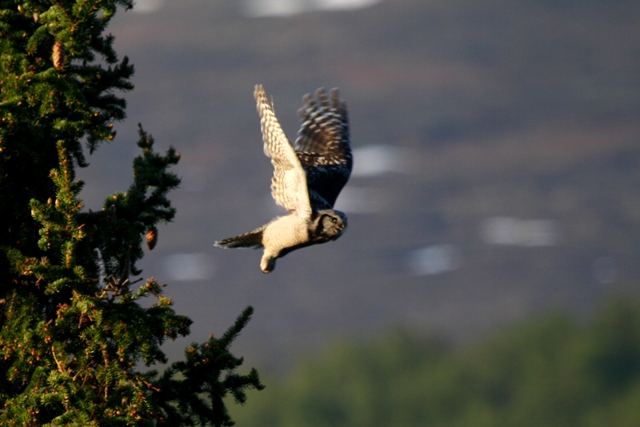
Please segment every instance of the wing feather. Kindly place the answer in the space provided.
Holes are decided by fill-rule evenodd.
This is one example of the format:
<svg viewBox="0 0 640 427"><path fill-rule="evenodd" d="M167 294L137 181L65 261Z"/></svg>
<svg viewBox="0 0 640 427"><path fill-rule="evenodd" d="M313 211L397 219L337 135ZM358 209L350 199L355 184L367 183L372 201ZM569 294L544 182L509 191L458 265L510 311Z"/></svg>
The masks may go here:
<svg viewBox="0 0 640 427"><path fill-rule="evenodd" d="M299 216L306 218L311 218L311 208L307 184L306 174L295 151L283 131L275 115L272 104L268 101L262 85L256 85L254 95L258 112L261 119L261 128L263 136L265 154L270 157L274 168L274 173L271 186L272 196L278 205Z"/></svg>
<svg viewBox="0 0 640 427"><path fill-rule="evenodd" d="M317 101L308 94L303 97L304 104L299 113L302 123L295 144L295 150L306 173L309 195L313 208L317 210L328 208L332 208L340 192L349 179L353 163L350 141L347 108L346 103L340 100L338 89L332 89L329 94L321 88L316 91Z"/></svg>

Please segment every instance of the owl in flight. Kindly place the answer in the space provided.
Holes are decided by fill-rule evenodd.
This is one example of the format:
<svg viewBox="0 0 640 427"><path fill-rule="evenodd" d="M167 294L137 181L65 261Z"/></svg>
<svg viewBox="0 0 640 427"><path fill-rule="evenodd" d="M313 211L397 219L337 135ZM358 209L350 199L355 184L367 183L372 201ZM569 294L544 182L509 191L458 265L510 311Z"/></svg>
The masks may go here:
<svg viewBox="0 0 640 427"><path fill-rule="evenodd" d="M324 89L317 89L315 99L308 95L303 98L304 104L299 113L302 124L293 147L287 139L274 113L273 105L269 102L262 86L257 84L254 93L261 122L265 154L271 158L274 170L270 192L276 203L289 211L288 215L277 217L270 222L248 233L215 242L215 246L226 248L265 248L259 267L266 274L274 270L276 259L284 256L293 250L338 239L346 231L347 219L346 214L333 209L336 199L350 176L353 162L349 138L348 120L346 103L340 100L338 90L333 88L328 95Z"/></svg>

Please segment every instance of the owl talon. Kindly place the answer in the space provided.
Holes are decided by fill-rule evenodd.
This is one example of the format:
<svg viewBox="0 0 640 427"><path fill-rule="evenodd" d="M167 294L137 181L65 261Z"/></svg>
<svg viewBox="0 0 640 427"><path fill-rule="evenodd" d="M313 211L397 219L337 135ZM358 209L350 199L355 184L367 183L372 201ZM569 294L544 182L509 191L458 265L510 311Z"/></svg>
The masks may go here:
<svg viewBox="0 0 640 427"><path fill-rule="evenodd" d="M260 267L263 273L267 274L271 272L275 269L276 259L275 257L263 256Z"/></svg>

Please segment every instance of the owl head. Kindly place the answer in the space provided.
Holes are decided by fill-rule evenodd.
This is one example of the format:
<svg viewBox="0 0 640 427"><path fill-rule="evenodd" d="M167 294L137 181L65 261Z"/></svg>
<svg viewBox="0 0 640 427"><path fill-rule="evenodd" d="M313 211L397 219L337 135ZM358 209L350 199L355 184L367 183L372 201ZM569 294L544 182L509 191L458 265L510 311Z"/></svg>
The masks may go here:
<svg viewBox="0 0 640 427"><path fill-rule="evenodd" d="M337 239L343 234L347 226L347 218L345 214L339 211L330 209L318 211L314 221L313 222L313 240L320 242L320 241L324 242Z"/></svg>

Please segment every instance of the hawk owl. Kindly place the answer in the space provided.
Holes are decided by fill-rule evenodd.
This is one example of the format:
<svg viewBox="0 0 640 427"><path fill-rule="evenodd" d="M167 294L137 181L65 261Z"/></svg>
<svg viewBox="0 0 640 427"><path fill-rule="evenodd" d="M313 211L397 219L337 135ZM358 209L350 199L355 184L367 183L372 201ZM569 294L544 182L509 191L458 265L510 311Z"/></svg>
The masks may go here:
<svg viewBox="0 0 640 427"><path fill-rule="evenodd" d="M277 259L297 249L338 239L346 231L347 219L345 214L332 208L340 192L350 177L353 162L349 136L348 119L346 103L339 99L338 89L332 89L329 94L323 89L316 90L316 99L308 95L303 96L304 106L298 111L302 123L294 147L290 144L275 115L272 103L269 103L262 85L257 85L254 92L264 141L264 153L271 158L274 169L270 192L276 203L289 211L288 215L277 217L270 222L248 233L215 242L215 246L226 248L264 248L259 268L266 274L274 270Z"/></svg>

